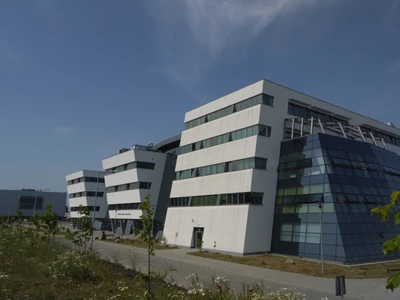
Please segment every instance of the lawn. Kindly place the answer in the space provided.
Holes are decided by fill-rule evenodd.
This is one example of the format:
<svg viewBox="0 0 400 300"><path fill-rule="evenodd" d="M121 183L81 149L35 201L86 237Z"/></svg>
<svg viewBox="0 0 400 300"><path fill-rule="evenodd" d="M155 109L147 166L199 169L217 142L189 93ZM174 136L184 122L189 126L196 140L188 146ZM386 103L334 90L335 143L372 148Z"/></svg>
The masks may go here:
<svg viewBox="0 0 400 300"><path fill-rule="evenodd" d="M137 273L133 270L127 269L117 264L102 260L96 255L84 255L42 235L35 236L32 232L9 226L0 226L0 299L112 299L117 296L122 299L142 297L146 289L145 279L136 277ZM179 287L167 284L159 279L154 279L152 285L156 299L163 299L166 292L171 293L179 292Z"/></svg>
<svg viewBox="0 0 400 300"><path fill-rule="evenodd" d="M286 262L288 258L274 255L246 256L234 256L204 251L200 252L190 252L187 254L206 258L253 266L260 267L287 272L297 273L311 276L322 277L327 277L331 278L340 275L344 275L349 279L382 278L387 278L391 274L387 269L400 269L400 261L360 266L348 266L324 263L325 275L321 275L321 264L318 262L292 258L295 264L290 264Z"/></svg>
<svg viewBox="0 0 400 300"><path fill-rule="evenodd" d="M189 300L206 299L228 299L247 300L251 299L278 300L283 299L300 300L305 299L304 295L285 289L264 292L262 285L257 283L244 284L242 290L236 291L232 288L229 279L221 277L214 278L209 285L204 285L195 274L188 274L189 283L186 289L173 282L169 283L159 277L151 276L151 285L152 297L145 296L147 288L144 275L115 263L103 260L95 253L89 254L74 250L52 239L24 228L5 225L0 225L0 299L42 299L46 300L59 299L94 299L98 300L107 299L185 299Z"/></svg>
<svg viewBox="0 0 400 300"><path fill-rule="evenodd" d="M139 240L129 239L125 239L121 238L120 241L121 242L116 242L114 237L107 237L107 239L105 240L99 240L101 241L114 243L119 244L127 245L140 248L146 248L147 250L147 244L146 244ZM165 246L159 243L157 243L154 245L154 249L157 250L166 250L177 249L177 247L173 246Z"/></svg>

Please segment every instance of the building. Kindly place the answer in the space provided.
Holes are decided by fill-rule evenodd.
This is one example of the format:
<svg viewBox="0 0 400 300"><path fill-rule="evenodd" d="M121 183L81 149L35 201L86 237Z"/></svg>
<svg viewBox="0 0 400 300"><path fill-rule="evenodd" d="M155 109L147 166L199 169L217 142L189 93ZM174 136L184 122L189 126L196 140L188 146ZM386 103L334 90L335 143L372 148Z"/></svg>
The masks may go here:
<svg viewBox="0 0 400 300"><path fill-rule="evenodd" d="M132 232L132 227L141 227L140 218L142 212L140 209L140 203L145 201L145 196L150 195L151 205L155 212L154 219L154 226L153 230L156 234L164 225L167 207L168 208L171 185L175 175L174 172L177 156L179 149L180 136L175 136L156 145L147 145L149 146L135 145L129 149L121 149L118 154L103 160L103 169L111 174L105 176L105 184L107 188L107 200L109 207L109 216L111 220L113 231L128 234Z"/></svg>
<svg viewBox="0 0 400 300"><path fill-rule="evenodd" d="M189 247L197 247L201 244L204 249L241 255L273 252L315 258L320 257L321 239L326 259L348 263L364 262L385 259L379 252L383 240L399 232L393 225L378 224L378 218L370 216L369 209L375 205L388 202L391 191L399 189L400 163L397 156L400 152L400 131L390 123L385 124L266 80L262 80L256 83L190 111L185 114L185 129L181 135L181 151L176 164L176 178L172 185L164 232L169 243Z"/></svg>
<svg viewBox="0 0 400 300"><path fill-rule="evenodd" d="M41 216L45 211L45 206L48 201L52 206L52 212L57 214L60 219L64 217L66 209L66 193L52 192L30 189L23 189L21 190L0 190L0 215L13 217L17 215L17 209L21 211L24 218L31 218L36 213Z"/></svg>
<svg viewBox="0 0 400 300"><path fill-rule="evenodd" d="M106 173L102 171L86 170L81 170L66 176L68 198L69 196L70 216L74 227L78 226L77 221L80 216L79 212L81 207L88 207L91 219L95 218L95 222L94 227L98 229L105 229L109 226L108 215L108 211L106 191L104 177Z"/></svg>

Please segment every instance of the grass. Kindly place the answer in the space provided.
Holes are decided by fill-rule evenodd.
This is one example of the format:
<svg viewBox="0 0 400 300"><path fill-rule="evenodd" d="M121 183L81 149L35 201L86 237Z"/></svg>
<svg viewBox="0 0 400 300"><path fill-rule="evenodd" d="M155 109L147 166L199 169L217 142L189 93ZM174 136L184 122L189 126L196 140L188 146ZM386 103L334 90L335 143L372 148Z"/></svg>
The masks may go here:
<svg viewBox="0 0 400 300"><path fill-rule="evenodd" d="M41 299L46 300L61 299L94 299L98 300L107 299L184 299L188 300L207 299L228 299L247 300L251 299L278 300L285 299L298 300L305 299L305 296L293 291L282 290L265 292L261 284L244 284L242 290L234 291L230 283L229 279L221 277L213 278L209 285L203 285L196 274L189 274L189 286L185 290L174 283L168 283L153 275L151 281L152 297L144 296L146 291L146 283L144 275L120 265L102 260L95 254L87 254L73 250L54 240L28 230L11 226L0 225L0 299Z"/></svg>
<svg viewBox="0 0 400 300"><path fill-rule="evenodd" d="M53 240L40 235L36 236L31 232L24 230L19 230L10 226L0 226L0 299L113 299L112 297L118 295L122 299L142 297L146 288L145 280L136 276L136 272L116 264L100 260L98 256L80 254ZM176 292L179 288L175 286L168 285L163 281L155 279L151 282L156 299L163 299L166 293Z"/></svg>
<svg viewBox="0 0 400 300"><path fill-rule="evenodd" d="M387 269L400 269L400 262L390 262L359 266L346 266L334 264L324 264L325 275L321 275L321 264L316 262L292 258L295 264L286 263L287 257L272 255L250 256L233 256L205 251L191 252L187 254L206 258L225 261L235 263L265 268L270 269L319 277L328 277L330 278L341 275L345 275L349 279L383 278L387 278L391 274Z"/></svg>
<svg viewBox="0 0 400 300"><path fill-rule="evenodd" d="M121 238L120 241L121 242L116 242L114 237L112 238L108 238L105 240L98 240L100 241L109 242L119 244L127 245L140 248L144 248L147 249L147 244L146 244L139 240L129 239L125 239ZM159 243L157 243L154 245L154 249L157 250L166 250L177 249L177 247L173 246L165 246Z"/></svg>

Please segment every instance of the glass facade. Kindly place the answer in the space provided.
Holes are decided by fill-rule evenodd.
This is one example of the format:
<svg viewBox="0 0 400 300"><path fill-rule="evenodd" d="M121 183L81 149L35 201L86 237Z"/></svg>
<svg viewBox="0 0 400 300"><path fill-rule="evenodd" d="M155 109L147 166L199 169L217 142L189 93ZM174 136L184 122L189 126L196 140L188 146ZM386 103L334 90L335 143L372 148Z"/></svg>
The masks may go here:
<svg viewBox="0 0 400 300"><path fill-rule="evenodd" d="M370 262L398 258L400 254L383 255L381 243L400 233L399 229L394 226L393 215L386 223L382 223L377 215L371 216L370 211L374 207L389 203L391 193L396 190L400 190L400 158L394 153L371 144L320 133L282 142L275 212L272 252L320 259L320 243L322 237L324 259L351 264Z"/></svg>

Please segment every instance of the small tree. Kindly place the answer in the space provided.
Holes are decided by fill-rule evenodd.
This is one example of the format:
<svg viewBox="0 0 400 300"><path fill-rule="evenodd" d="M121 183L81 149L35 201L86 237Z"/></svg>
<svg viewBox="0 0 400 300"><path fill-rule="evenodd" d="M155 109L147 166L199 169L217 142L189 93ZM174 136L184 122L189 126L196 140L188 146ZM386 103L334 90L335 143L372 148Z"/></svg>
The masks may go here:
<svg viewBox="0 0 400 300"><path fill-rule="evenodd" d="M21 231L22 227L23 217L23 212L21 210L17 210L16 213L16 219L18 226L18 227Z"/></svg>
<svg viewBox="0 0 400 300"><path fill-rule="evenodd" d="M390 211L394 213L395 225L400 224L400 208L399 204L400 196L400 191L396 191L391 194L390 200L392 202L382 207L376 207L371 210L371 215L378 214L382 222L386 222L388 220ZM400 235L398 235L391 239L384 242L382 248L384 254L386 255L395 252L400 251ZM392 290L392 291L400 286L400 272L387 279L387 283L386 288Z"/></svg>
<svg viewBox="0 0 400 300"><path fill-rule="evenodd" d="M142 211L140 218L142 224L142 228L134 228L135 234L139 236L139 240L143 242L147 245L148 263L148 267L146 279L147 281L147 295L151 296L151 284L150 286L151 268L150 264L151 262L151 256L155 255L154 249L155 239L156 239L152 232L153 228L153 220L154 212L152 208L149 193L145 198L146 201L141 203L140 207Z"/></svg>
<svg viewBox="0 0 400 300"><path fill-rule="evenodd" d="M88 207L84 207L80 204L80 209L78 213L79 213L80 216L77 221L80 231L75 234L71 232L67 232L65 236L66 236L66 238L70 240L77 246L84 249L83 250L85 253L86 251L87 242L90 240L93 230L92 223L90 217L89 218L90 214Z"/></svg>
<svg viewBox="0 0 400 300"><path fill-rule="evenodd" d="M45 227L47 234L49 240L50 238L50 234L53 234L53 238L55 238L55 234L57 230L58 226L58 217L55 213L51 213L52 206L50 202L47 202L46 205L46 210L45 212L40 219L45 225L44 227Z"/></svg>

